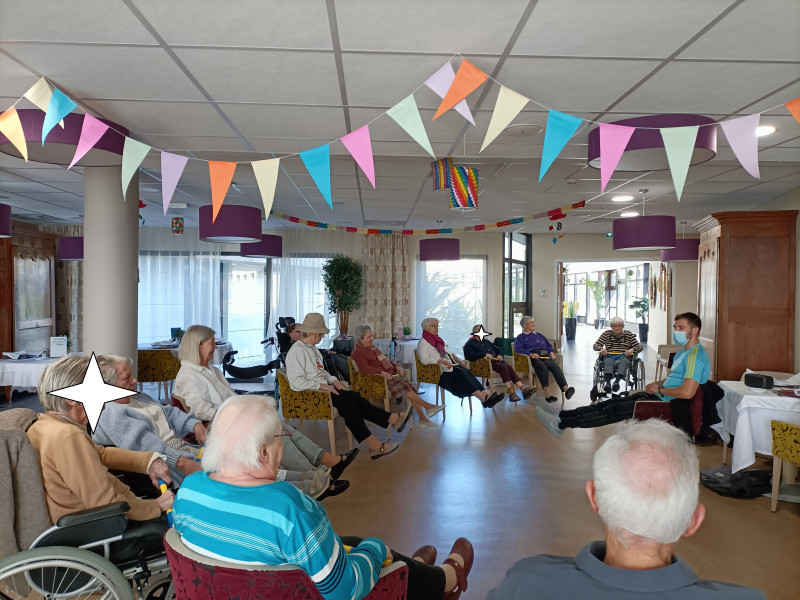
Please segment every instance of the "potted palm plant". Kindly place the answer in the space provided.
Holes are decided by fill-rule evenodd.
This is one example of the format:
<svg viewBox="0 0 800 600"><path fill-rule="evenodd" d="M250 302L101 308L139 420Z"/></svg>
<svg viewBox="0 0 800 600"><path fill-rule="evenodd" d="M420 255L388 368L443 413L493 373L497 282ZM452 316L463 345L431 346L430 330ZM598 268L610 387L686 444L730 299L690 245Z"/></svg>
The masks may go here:
<svg viewBox="0 0 800 600"><path fill-rule="evenodd" d="M635 310L636 317L642 321L639 324L639 338L642 343L646 344L648 340L649 326L647 321L649 316L649 300L646 296L636 299L628 307Z"/></svg>
<svg viewBox="0 0 800 600"><path fill-rule="evenodd" d="M338 331L341 336L346 336L348 332L350 313L360 306L363 277L363 267L359 262L343 254L338 254L324 263L322 269L323 280L326 290L330 314L336 314Z"/></svg>
<svg viewBox="0 0 800 600"><path fill-rule="evenodd" d="M603 313L603 306L605 298L606 286L605 280L602 278L597 281L591 281L584 278L582 281L590 290L594 301L596 310L595 315L595 329L599 329L604 322Z"/></svg>

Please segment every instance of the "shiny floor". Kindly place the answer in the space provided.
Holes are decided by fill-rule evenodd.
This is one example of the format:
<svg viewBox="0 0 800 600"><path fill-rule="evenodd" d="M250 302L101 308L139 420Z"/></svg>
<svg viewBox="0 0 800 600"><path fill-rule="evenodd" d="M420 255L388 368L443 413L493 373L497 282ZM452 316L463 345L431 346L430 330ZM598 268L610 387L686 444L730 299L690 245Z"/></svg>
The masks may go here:
<svg viewBox="0 0 800 600"><path fill-rule="evenodd" d="M490 412L473 401L473 414L458 398L447 395L446 421L438 429L415 428L395 437L404 441L397 453L372 462L363 446L361 455L345 474L353 486L345 493L323 503L339 535L377 536L406 554L429 542L437 547L442 561L456 537L467 536L475 545L476 561L465 598L481 599L502 580L508 568L520 558L539 553L573 555L588 542L602 537L602 524L589 505L583 488L590 477L593 452L615 429L613 425L595 429L569 430L559 439L550 436L536 420L534 410L526 400L515 406L505 401ZM800 598L800 586L797 577L800 554L800 505L781 502L777 513L770 513L768 497L747 500L724 498L702 487L700 498L707 508L706 522L693 537L680 541L678 552L702 578L717 579L760 588L773 600ZM588 327L579 327L578 339L564 347L565 373L577 391L567 408L587 404L595 355L590 348L598 332ZM699 448L702 469L721 464L721 446L705 446ZM307 423L303 430L327 449L327 429L320 423ZM649 349L644 352L648 381L654 377L655 353ZM346 448L342 424L338 424L337 445ZM762 460L755 465L769 470L772 461ZM431 400L435 394L431 386L423 396Z"/></svg>

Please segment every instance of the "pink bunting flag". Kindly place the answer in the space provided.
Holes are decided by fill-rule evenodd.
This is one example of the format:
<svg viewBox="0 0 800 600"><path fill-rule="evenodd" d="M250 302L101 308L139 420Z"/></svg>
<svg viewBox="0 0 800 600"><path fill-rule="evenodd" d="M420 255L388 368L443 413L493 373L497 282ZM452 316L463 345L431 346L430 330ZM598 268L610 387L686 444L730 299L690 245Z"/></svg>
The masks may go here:
<svg viewBox="0 0 800 600"><path fill-rule="evenodd" d="M375 188L375 179L373 155L368 125L365 125L342 137L341 141L369 180L373 188Z"/></svg>
<svg viewBox="0 0 800 600"><path fill-rule="evenodd" d="M170 202L183 171L189 159L187 157L162 151L161 156L162 188L162 202L164 215L166 215Z"/></svg>
<svg viewBox="0 0 800 600"><path fill-rule="evenodd" d="M80 138L74 155L68 169L75 165L89 150L91 150L104 134L108 130L109 126L98 119L86 113L84 116Z"/></svg>
<svg viewBox="0 0 800 600"><path fill-rule="evenodd" d="M760 114L754 114L724 121L719 123L735 155L744 169L753 177L760 178L758 159L758 144L757 129L759 125Z"/></svg>
<svg viewBox="0 0 800 600"><path fill-rule="evenodd" d="M625 150L628 143L635 130L635 127L630 127L604 123L600 123L599 127L600 135L601 181L601 192L603 192Z"/></svg>

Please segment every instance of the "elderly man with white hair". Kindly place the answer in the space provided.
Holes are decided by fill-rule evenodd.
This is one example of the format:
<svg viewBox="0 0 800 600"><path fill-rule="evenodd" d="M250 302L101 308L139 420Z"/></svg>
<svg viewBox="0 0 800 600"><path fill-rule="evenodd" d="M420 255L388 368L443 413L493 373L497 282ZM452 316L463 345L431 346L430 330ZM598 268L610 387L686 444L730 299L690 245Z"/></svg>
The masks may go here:
<svg viewBox="0 0 800 600"><path fill-rule="evenodd" d="M631 359L634 354L642 351L642 346L638 341L634 333L624 330L625 321L621 318L616 316L610 320L611 329L602 333L593 346L594 351L599 351L603 358L605 385L605 392L615 392L619 391L621 379L626 375L631 364Z"/></svg>
<svg viewBox="0 0 800 600"><path fill-rule="evenodd" d="M586 491L591 507L603 521L605 540L589 543L574 557L539 555L523 559L512 567L499 587L489 593L487 600L520 600L534 597L538 600L569 598L591 598L595 600L618 600L647 598L652 600L693 599L757 600L766 598L763 593L755 589L714 581L700 580L688 565L673 553L680 537L689 537L697 531L705 517L705 507L698 502L699 467L696 449L684 433L663 421L655 419L641 422L631 421L625 423L594 453L593 478L586 483Z"/></svg>

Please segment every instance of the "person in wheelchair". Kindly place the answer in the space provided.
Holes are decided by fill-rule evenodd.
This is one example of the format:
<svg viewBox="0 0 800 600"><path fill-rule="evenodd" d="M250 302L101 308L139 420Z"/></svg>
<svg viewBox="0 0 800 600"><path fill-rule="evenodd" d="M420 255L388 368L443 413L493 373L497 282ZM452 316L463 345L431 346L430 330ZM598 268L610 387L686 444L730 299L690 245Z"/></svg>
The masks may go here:
<svg viewBox="0 0 800 600"><path fill-rule="evenodd" d="M624 330L624 320L618 316L611 319L611 330L603 332L593 346L594 351L599 351L603 362L605 383L605 392L618 392L620 388L620 380L627 375L633 361L633 355L643 350L634 333Z"/></svg>
<svg viewBox="0 0 800 600"><path fill-rule="evenodd" d="M448 557L441 566L433 566L437 550L431 546L423 546L410 558L397 553L378 538L339 538L321 505L275 477L282 456L281 423L275 409L260 396L238 396L226 400L220 408L202 458L203 471L187 477L178 493L174 512L175 528L187 546L203 555L224 560L267 565L295 564L306 572L326 600L341 600L365 597L376 583L384 561L403 561L408 567L408 598L416 600L456 600L467 587L467 578L474 561L472 544L464 538L457 539Z"/></svg>
<svg viewBox="0 0 800 600"><path fill-rule="evenodd" d="M644 400L667 401L677 398L689 399L693 398L699 386L707 382L710 374L710 363L704 349L699 342L701 323L700 317L694 313L687 312L676 315L674 319L673 341L684 348L676 354L671 371L666 379L649 383L644 391L557 413L552 410L552 406L535 400L537 418L551 434L560 438L564 429L574 427L587 428L598 427L632 418L636 402Z"/></svg>
<svg viewBox="0 0 800 600"><path fill-rule="evenodd" d="M162 513L172 508L174 493L168 490L158 495L158 478L171 483L169 470L162 454L152 451L140 452L114 447L107 448L94 444L87 431L88 420L82 403L55 396L49 392L80 384L83 380L90 360L89 356L69 355L51 364L42 374L37 390L40 401L46 412L40 415L27 431L28 437L38 456L49 514L54 525L64 515L122 501L127 502L131 508L126 514L128 521L128 538L111 544L111 561L116 562L135 555L142 549L148 551L161 546L161 539L168 526ZM110 473L110 469L146 474L153 483L152 492L155 498L139 498L119 479ZM131 530L141 529L140 536Z"/></svg>
<svg viewBox="0 0 800 600"><path fill-rule="evenodd" d="M528 354L531 358L531 365L543 387L547 387L549 383L549 373L552 373L560 389L565 392L565 396L568 400L574 395L575 389L569 385L560 367L556 362L556 357L553 346L544 335L535 331L535 322L532 316L523 316L519 322L524 331L515 338L514 351L519 354ZM546 401L553 403L557 402L557 397L551 396Z"/></svg>

